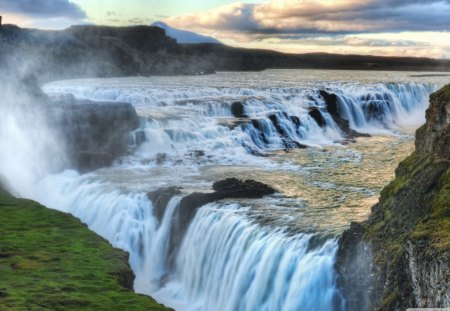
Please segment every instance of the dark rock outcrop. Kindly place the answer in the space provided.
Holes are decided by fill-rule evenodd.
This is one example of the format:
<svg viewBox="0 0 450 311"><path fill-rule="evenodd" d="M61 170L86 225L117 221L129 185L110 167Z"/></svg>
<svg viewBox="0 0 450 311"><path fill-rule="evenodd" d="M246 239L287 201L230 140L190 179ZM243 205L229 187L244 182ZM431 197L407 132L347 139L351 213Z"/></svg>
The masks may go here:
<svg viewBox="0 0 450 311"><path fill-rule="evenodd" d="M168 257L170 266L174 264L175 256L190 223L194 217L199 207L209 203L228 198L258 198L275 193L275 191L272 187L256 181L250 180L243 181L235 178L228 178L214 183L212 188L214 192L205 193L195 192L185 196L181 200L179 206L174 215L171 223L172 225L169 243L169 252ZM168 203L173 196L181 194L181 189L177 187L170 187L151 192L147 195L152 200L155 211L155 216L161 221Z"/></svg>
<svg viewBox="0 0 450 311"><path fill-rule="evenodd" d="M147 194L148 198L152 201L155 216L160 222L162 219L167 205L172 198L177 195L181 195L181 188L177 187L169 187L150 192Z"/></svg>
<svg viewBox="0 0 450 311"><path fill-rule="evenodd" d="M307 146L296 141L290 138L288 133L282 125L282 124L276 114L272 114L268 116L269 120L271 121L277 132L281 138L285 149L302 148L307 148ZM300 121L298 117L294 116L288 116L287 112L282 112L284 119L287 120L291 121L295 124L294 122L298 122L300 125ZM266 141L265 136L263 132L260 133L264 136L265 141Z"/></svg>
<svg viewBox="0 0 450 311"><path fill-rule="evenodd" d="M325 127L326 126L326 122L322 114L318 108L314 107L315 108L311 108L309 112L310 117L314 119L317 124L321 127Z"/></svg>
<svg viewBox="0 0 450 311"><path fill-rule="evenodd" d="M275 191L272 187L256 181L250 180L243 181L235 178L228 178L214 183L212 187L215 192L205 193L194 192L182 198L178 209L177 230L175 230L177 236L174 245L178 245L184 235L191 220L193 219L198 208L206 204L220 200L230 198L258 198L275 193Z"/></svg>
<svg viewBox="0 0 450 311"><path fill-rule="evenodd" d="M370 134L362 133L358 132L351 128L348 120L342 117L339 108L338 100L338 96L334 93L330 93L324 90L320 90L319 93L323 98L325 102L327 110L332 117L334 121L339 128L346 137L348 139L359 137L370 137ZM317 121L318 115L316 112L313 117L310 113L310 115ZM322 120L319 119L319 121L324 122L322 116ZM323 125L318 123L321 127Z"/></svg>
<svg viewBox="0 0 450 311"><path fill-rule="evenodd" d="M212 187L215 191L225 198L259 198L268 195L272 194L276 191L273 188L263 183L252 180L248 180L242 181L238 179L234 178L229 178L224 180L215 182Z"/></svg>
<svg viewBox="0 0 450 311"><path fill-rule="evenodd" d="M48 109L48 118L55 128L62 131L62 136L66 144L69 157L73 166L77 169L83 172L111 165L116 158L123 156L127 154L127 147L130 142L130 133L138 127L139 123L138 117L135 110L131 104L107 102L107 103L76 100L70 97L66 97L60 99L51 101L46 109Z"/></svg>
<svg viewBox="0 0 450 311"><path fill-rule="evenodd" d="M245 114L245 108L242 102L233 102L231 105L231 112L235 118L245 118L249 117Z"/></svg>
<svg viewBox="0 0 450 311"><path fill-rule="evenodd" d="M348 310L403 310L413 307L450 307L450 116L450 85L430 96L430 106L426 113L427 123L416 131L416 151L398 166L396 173L396 179L383 189L379 202L372 209L372 213L368 220L360 224L353 224L341 239L336 266L339 275L338 282L348 301ZM365 292L360 290L361 282L365 287Z"/></svg>

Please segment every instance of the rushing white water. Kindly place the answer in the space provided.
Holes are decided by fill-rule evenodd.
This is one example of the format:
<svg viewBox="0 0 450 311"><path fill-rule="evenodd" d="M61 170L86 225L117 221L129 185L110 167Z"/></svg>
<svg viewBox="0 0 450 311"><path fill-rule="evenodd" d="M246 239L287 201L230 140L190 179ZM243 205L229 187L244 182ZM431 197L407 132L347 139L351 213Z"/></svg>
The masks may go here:
<svg viewBox="0 0 450 311"><path fill-rule="evenodd" d="M43 87L49 95L71 94L75 97L101 101L131 102L141 117L141 127L134 133L136 138L144 132L145 140L130 156L120 159L113 166L84 175L71 171L46 176L35 185L36 177L22 186L20 180L29 179L9 167L19 168L16 162L26 162L24 172L39 168L53 158L41 159L47 144L40 145L35 161L28 161L37 139L22 129L23 124L0 123L0 145L2 149L13 147L10 153L0 155L0 171L23 193L50 207L73 214L114 245L130 252L130 263L136 275L135 290L150 295L178 310L210 311L215 310L342 310L345 303L336 287L333 267L337 246L337 236L355 212L351 209L338 219L339 205L347 200L351 206L352 194L369 198L379 189L355 184L342 184L314 173L344 164L359 165L364 161L362 153L342 146L345 136L329 112L325 100L319 93L324 90L337 96L338 113L357 131L375 134L392 133L405 126L418 126L423 120L429 94L438 87L440 83L406 79L396 83L363 80L347 82L347 73L338 73L345 78L328 82L315 82L310 79L294 77L290 72L269 72L262 73L222 73L209 77L164 77L80 80L56 82ZM181 197L176 195L168 203L161 219L156 218L154 207L146 192L165 186L183 186L187 194L195 190L209 190L212 181L245 171L250 178L260 178L274 186L292 186L297 179L283 178L289 174L296 174L308 180L303 186L318 192L317 197L323 197L332 191L340 193L337 202L316 204L302 199L304 194L293 187L293 194L288 192L250 201L224 201L206 205L199 209L174 254L173 266L168 257L174 252L170 243ZM324 163L313 163L307 167L278 151L298 147L300 143L329 149L311 156ZM316 226L315 222L326 217L339 224L332 234ZM232 112L232 102L242 101L245 117L235 118ZM318 109L323 125L310 112ZM49 172L45 168L44 173L32 174L41 177ZM331 72L322 72L319 80L324 81L323 76ZM22 155L14 160L13 152Z"/></svg>
<svg viewBox="0 0 450 311"><path fill-rule="evenodd" d="M281 230L261 227L236 214L241 206L234 204L229 205L211 204L203 207L198 213L187 233L177 260L177 269L173 277L178 282L184 283L185 289L178 295L187 300L186 310L194 310L197 303L199 310L274 310L339 310L343 304L339 292L335 289L333 268L335 252L337 248L335 240L331 240L316 249L308 249L311 236L302 234L288 236Z"/></svg>
<svg viewBox="0 0 450 311"><path fill-rule="evenodd" d="M78 98L100 101L119 101L131 102L142 116L146 116L142 126L147 141L138 152L141 156L154 157L158 154L164 153L170 157L180 158L196 150L203 150L213 162L219 161L225 163L240 162L249 163L255 159L246 157L248 153L264 154L269 151L295 147L301 144L316 146L333 144L344 139L344 135L328 111L324 98L318 93L321 89L338 96L337 106L340 115L349 121L350 126L357 131L368 133L379 133L406 125L418 125L423 122L429 94L436 89L437 85L429 83L374 83L370 84L348 83L319 84L295 87L290 86L276 87L200 87L154 86L151 80L133 80L134 85L120 79L104 80L70 81L50 84L44 88L48 94L71 94ZM234 101L241 101L247 118L239 120L233 118L231 106ZM318 108L326 126L322 127L311 115L310 110Z"/></svg>
<svg viewBox="0 0 450 311"><path fill-rule="evenodd" d="M344 303L335 285L333 266L337 245L335 240L330 240L310 250L310 241L313 235L300 234L288 235L281 229L264 228L248 220L245 215L246 209L237 204L210 204L201 208L193 220L179 250L174 271L168 271L168 251L171 226L180 198L176 196L169 202L160 224L152 213L152 204L144 194L126 194L108 185L90 182L89 176L81 177L74 171L48 177L41 182L38 189L44 190L52 188L54 192L38 197L40 201L49 206L76 215L93 230L110 240L113 245L129 251L131 265L137 276L135 287L137 291L152 295L162 302L182 310L297 310L301 308L320 310L340 310Z"/></svg>

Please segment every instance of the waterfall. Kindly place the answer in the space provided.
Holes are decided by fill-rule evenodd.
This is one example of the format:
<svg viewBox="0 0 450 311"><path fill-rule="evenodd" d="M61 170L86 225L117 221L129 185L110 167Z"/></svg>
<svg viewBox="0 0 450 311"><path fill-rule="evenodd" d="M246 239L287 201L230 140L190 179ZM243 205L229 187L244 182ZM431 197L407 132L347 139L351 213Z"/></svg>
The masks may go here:
<svg viewBox="0 0 450 311"><path fill-rule="evenodd" d="M199 310L222 310L226 311L239 310L271 310L275 311L294 310L339 310L342 305L342 301L334 283L333 263L337 246L335 240L330 240L315 249L308 249L312 235L298 234L290 237L281 230L274 230L270 228L264 228L250 222L240 214L241 207L237 204L208 204L200 210L190 226L182 245L177 261L177 269L173 277L185 286L185 291L179 295L185 295L189 307L198 301L203 301Z"/></svg>
<svg viewBox="0 0 450 311"><path fill-rule="evenodd" d="M409 125L419 126L424 120L424 112L428 104L428 97L438 86L431 83L374 83L370 84L346 83L321 84L295 87L248 88L242 87L159 87L155 88L150 84L137 87L117 82L113 86L94 80L87 82L80 81L60 82L47 85L43 88L49 95L70 94L78 98L100 101L123 101L132 103L143 118L141 132L144 136L146 142L139 151L143 156L154 157L162 153L178 158L197 150L203 150L210 158L211 162L216 163L218 159L227 163L238 161L251 162L247 155L263 155L271 151L308 146L319 146L339 143L347 137L335 116L348 121L350 128L363 133L384 133ZM236 119L232 112L232 104L237 101L241 103L244 115ZM336 96L336 113L332 112L324 93Z"/></svg>
<svg viewBox="0 0 450 311"><path fill-rule="evenodd" d="M312 234L288 234L282 229L264 228L248 219L245 213L246 209L238 204L209 204L201 207L192 221L180 247L173 270L169 270L167 257L171 225L181 197L174 197L170 200L160 221L154 216L152 203L144 193L125 193L107 184L92 182L89 175L81 176L71 170L62 174L49 176L40 183L38 189L47 195L37 198L46 205L73 214L114 245L129 252L131 265L136 275L135 290L154 296L160 301L181 310L297 310L301 308L319 310L340 310L344 302L335 286L333 266L337 245L336 240L332 239L311 248Z"/></svg>
<svg viewBox="0 0 450 311"><path fill-rule="evenodd" d="M338 146L349 138L344 126L360 133L393 133L405 126L418 125L422 122L430 93L436 89L437 84L413 82L387 83L286 83L273 86L225 83L219 87L213 84L187 86L184 78L180 81L167 78L127 78L115 79L65 81L48 84L43 88L51 97L69 93L78 98L110 102L130 102L140 115L140 126L133 134L136 149L131 154L116 161L113 166L82 175L68 170L42 178L27 195L49 207L73 214L114 245L130 253L130 264L136 275L135 291L153 296L159 301L178 310L200 311L255 310L316 310L337 311L345 309L345 302L336 286L334 267L338 237L323 238L308 219L298 223L289 223L289 231L283 219L260 221L253 209L269 214L279 208L274 215L294 220L300 217L309 217L302 208L308 204L289 203L288 209L271 203L286 200L283 192L256 202L238 201L220 201L199 207L180 240L174 228L183 195L176 195L169 200L163 214L159 214L159 206L149 198L148 192L167 186L183 186L187 192L209 189L211 181L233 173L232 167L244 167L256 175L278 169L301 172L301 164L290 163L288 157L283 163L271 155L280 150L310 146ZM8 171L8 164L15 162L9 159L0 165L1 172ZM327 208L313 210L327 218ZM211 168L218 170L208 175L201 170ZM300 202L303 198L297 197L291 202ZM178 243L174 251L172 241Z"/></svg>

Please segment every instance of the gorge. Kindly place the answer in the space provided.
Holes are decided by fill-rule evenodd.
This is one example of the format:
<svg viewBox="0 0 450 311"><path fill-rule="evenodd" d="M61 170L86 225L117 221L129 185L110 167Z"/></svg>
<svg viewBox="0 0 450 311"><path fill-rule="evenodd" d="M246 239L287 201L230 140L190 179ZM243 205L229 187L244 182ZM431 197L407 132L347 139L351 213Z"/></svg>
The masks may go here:
<svg viewBox="0 0 450 311"><path fill-rule="evenodd" d="M181 49L190 56L189 48L178 45L151 27L120 29L85 26L51 34L46 40L68 40L48 62L33 63L23 72L12 70L2 77L3 100L0 107L3 121L0 125L0 172L6 181L3 187L17 196L35 200L52 209L72 214L113 245L129 253L129 263L135 274L134 290L177 310L401 310L407 307L448 307L449 190L448 185L450 98L446 77L408 72L376 71L292 70L275 69L258 72L219 72L213 75L135 77L139 74L179 73L186 59L176 54L173 66L163 67L170 52L153 64L145 62L129 51L164 53L149 40L140 40L150 33L166 43L166 48ZM72 55L91 36L97 39L97 43L107 56L76 52L78 59ZM425 121L424 115L429 104L426 122L416 133L416 151L397 167L395 180L382 189L392 179L394 167L414 150L412 132ZM205 67L201 65L182 73L197 73L238 67ZM24 46L38 44L44 34L29 32ZM7 41L24 30L8 27L0 29ZM442 68L432 60L424 61L423 69ZM74 58L62 71L56 70L67 58ZM83 58L104 58L91 66ZM7 66L14 66L21 58L20 52ZM90 79L60 79L86 77Z"/></svg>

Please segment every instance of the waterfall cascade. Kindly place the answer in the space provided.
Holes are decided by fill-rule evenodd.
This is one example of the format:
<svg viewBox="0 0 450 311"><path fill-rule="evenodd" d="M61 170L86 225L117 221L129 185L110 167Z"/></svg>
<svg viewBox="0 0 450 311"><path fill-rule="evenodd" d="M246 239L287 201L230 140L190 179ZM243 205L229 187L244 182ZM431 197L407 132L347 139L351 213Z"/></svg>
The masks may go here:
<svg viewBox="0 0 450 311"><path fill-rule="evenodd" d="M95 85L56 83L45 86L45 91L50 95L71 94L77 98L101 101L124 102L131 102L142 117L141 129L135 133L145 137L145 142L138 151L140 156L153 157L163 154L167 157L184 157L201 152L206 154L211 163L218 159L230 163L236 160L248 159L247 154L263 155L271 151L308 146L322 146L342 142L347 136L335 117L346 120L350 128L357 132L374 134L396 129L406 125L420 125L424 120L424 111L427 105L429 94L435 90L437 85L429 83L390 83L362 84L348 83L312 87L244 88L232 87L224 88L201 87L183 88L154 88L141 86L137 87L114 85ZM331 108L326 96L334 95L335 107ZM240 105L241 115L236 115L234 104Z"/></svg>
<svg viewBox="0 0 450 311"><path fill-rule="evenodd" d="M318 310L341 310L344 302L336 288L333 267L337 244L335 239L313 246L311 234L289 234L280 229L265 228L247 219L244 212L249 208L236 203L213 203L203 206L195 216L180 246L173 271L169 270L167 257L172 223L181 198L176 196L170 200L160 222L153 214L153 205L145 194L125 194L101 184L89 182L88 177L80 177L75 171L47 178L40 185L41 190L52 187L57 195L47 195L39 199L52 208L64 207L63 211L71 213L78 217L92 229L108 239L115 246L130 252L130 262L136 274L135 289L139 292L150 294L162 302L182 310L295 310L302 308Z"/></svg>
<svg viewBox="0 0 450 311"><path fill-rule="evenodd" d="M140 117L140 127L133 133L135 148L131 154L119 160L111 167L83 175L69 170L41 179L29 196L52 208L73 214L114 245L130 252L130 263L136 275L135 290L150 295L178 310L265 310L269 311L300 310L344 310L345 302L335 284L334 263L338 237L332 236L324 239L308 228L287 228L282 222L259 222L252 217L253 205L261 206L288 199L279 194L254 201L224 200L202 206L190 221L186 234L177 246L175 261L169 265L170 242L183 194L170 197L161 217L157 217L148 192L171 184L161 179L189 180L182 184L186 192L208 188L212 179L203 179L202 170L208 167L249 167L265 172L279 168L302 169L298 165L275 162L271 156L279 151L295 148L340 146L357 133L392 133L403 126L418 125L423 120L429 94L439 86L433 83L406 82L402 83L323 83L294 85L286 82L280 86L255 86L245 82L218 87L211 84L186 86L190 81L169 84L165 79L126 78L59 82L48 84L43 88L51 97L71 93L75 98L99 101L132 103ZM297 205L283 211L276 206L262 211L289 218L293 212L300 217L309 217ZM311 181L311 184L319 184L327 189L333 188L335 184ZM325 209L318 209L309 214L327 213ZM222 177L223 171L218 170L216 178Z"/></svg>

